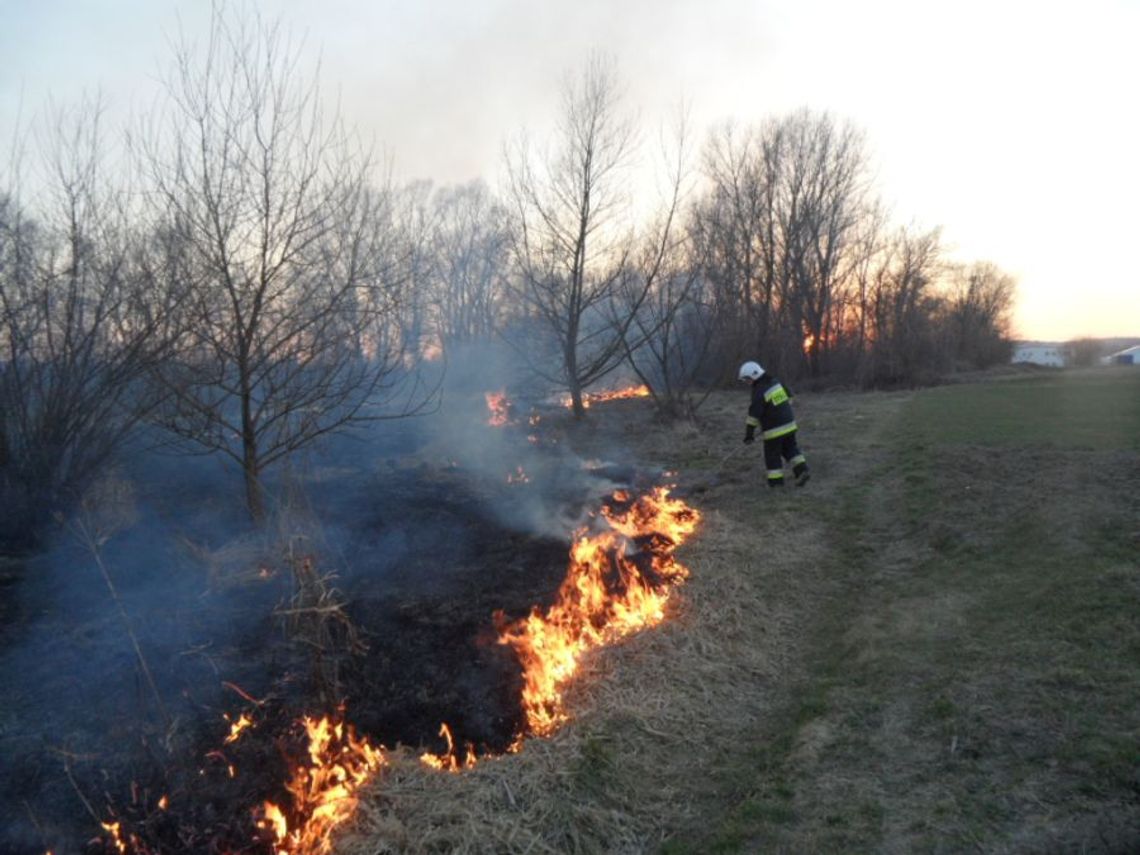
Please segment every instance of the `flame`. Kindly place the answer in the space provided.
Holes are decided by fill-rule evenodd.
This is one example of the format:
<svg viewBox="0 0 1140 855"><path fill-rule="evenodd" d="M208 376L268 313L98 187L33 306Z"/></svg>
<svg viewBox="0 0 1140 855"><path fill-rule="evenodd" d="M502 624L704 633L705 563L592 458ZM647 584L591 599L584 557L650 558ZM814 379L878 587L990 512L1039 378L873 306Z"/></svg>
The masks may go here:
<svg viewBox="0 0 1140 855"><path fill-rule="evenodd" d="M101 822L100 824L105 831L110 835L110 843L114 846L115 850L123 855L128 852L128 841L123 839L120 822ZM128 838L131 845L135 846L138 842L134 835L129 835Z"/></svg>
<svg viewBox="0 0 1140 855"><path fill-rule="evenodd" d="M264 815L263 819L258 823L258 828L268 829L273 830L275 841L280 841L287 837L288 833L288 823L284 815L276 805L267 801L263 807Z"/></svg>
<svg viewBox="0 0 1140 855"><path fill-rule="evenodd" d="M224 739L225 744L231 744L237 741L240 737L243 731L252 726L253 722L247 713L242 713L236 721L232 722L229 734ZM222 715L228 721L230 720L227 714Z"/></svg>
<svg viewBox="0 0 1140 855"><path fill-rule="evenodd" d="M815 335L808 333L803 340L803 352L806 354L811 351L816 341Z"/></svg>
<svg viewBox="0 0 1140 855"><path fill-rule="evenodd" d="M550 734L567 719L561 691L576 672L582 656L591 649L612 642L661 621L672 589L687 577L688 569L674 559L672 553L695 529L700 515L681 500L669 497L669 488L659 487L631 502L628 495L619 491L612 496L614 503L629 505L623 510L606 507L602 515L610 529L591 536L580 528L571 549L568 572L554 603L544 613L535 608L526 618L500 628L499 643L515 648L524 670L523 704L529 732L541 736Z"/></svg>
<svg viewBox="0 0 1140 855"><path fill-rule="evenodd" d="M604 392L590 393L583 395L582 402L584 408L589 408L592 403L602 402L619 399L646 397L651 395L649 388L643 384ZM567 408L571 408L573 404L571 396L567 395L562 398L562 405Z"/></svg>
<svg viewBox="0 0 1140 855"><path fill-rule="evenodd" d="M326 716L319 719L305 717L301 720L308 738L308 764L298 764L286 786L292 798L292 809L288 812L268 800L260 808L259 828L271 832L275 855L329 855L332 851L331 835L335 829L353 814L359 799L358 792L386 763L383 748L374 747L365 739L356 737L351 727L343 722Z"/></svg>
<svg viewBox="0 0 1140 855"><path fill-rule="evenodd" d="M486 424L495 427L502 427L510 424L510 412L511 402L507 399L505 391L498 392L485 392L484 396L490 415Z"/></svg>
<svg viewBox="0 0 1140 855"><path fill-rule="evenodd" d="M523 668L522 702L527 724L505 751L509 754L521 751L526 735L547 736L568 719L562 696L586 652L661 621L673 589L687 578L689 570L672 555L698 526L700 513L670 494L670 488L660 487L634 498L626 491L615 491L597 519L606 529L591 535L585 527L575 533L567 573L553 605L543 612L536 607L526 618L499 626L499 643L513 647ZM254 810L255 822L276 855L332 855L332 833L353 815L359 802L359 792L387 763L385 749L355 735L352 727L337 717L301 718L307 738L307 759L296 764L286 785L290 798L286 807L267 800ZM478 761L473 743L465 743L462 759L448 724L443 723L439 732L447 744L444 754L422 753L419 760L433 769L455 773L474 767ZM123 836L120 822L101 823L114 850L123 855L131 849L143 851L136 835ZM225 743L234 743L254 722L245 712L232 722ZM166 811L169 801L166 794L158 800L158 808ZM244 697L260 704L238 687L230 685ZM225 761L220 750L206 755ZM237 771L227 763L230 777Z"/></svg>
<svg viewBox="0 0 1140 855"><path fill-rule="evenodd" d="M473 768L477 762L474 747L471 743L466 743L464 759L460 761L451 731L447 724L443 723L440 728L439 734L446 740L447 746L446 752L442 754L434 754L427 751L420 755L421 762L430 767L437 770L457 773L465 768Z"/></svg>

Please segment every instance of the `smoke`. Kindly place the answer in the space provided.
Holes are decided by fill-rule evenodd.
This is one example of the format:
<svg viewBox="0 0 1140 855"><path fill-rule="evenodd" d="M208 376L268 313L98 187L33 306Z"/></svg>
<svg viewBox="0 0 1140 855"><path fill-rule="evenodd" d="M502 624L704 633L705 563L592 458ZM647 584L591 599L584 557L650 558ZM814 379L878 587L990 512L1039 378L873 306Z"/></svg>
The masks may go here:
<svg viewBox="0 0 1140 855"><path fill-rule="evenodd" d="M478 492L481 511L514 531L563 539L583 522L583 504L617 485L593 471L591 465L572 451L563 431L568 415L559 398L534 380L513 351L504 345L483 343L466 347L452 354L447 368L440 410L421 425L409 421L407 427L418 432L423 442L419 452L425 459L455 466ZM488 395L505 395L507 424L493 425L487 399Z"/></svg>
<svg viewBox="0 0 1140 855"><path fill-rule="evenodd" d="M272 610L273 594L265 586L238 591L212 575L204 554L248 537L231 490L225 486L229 474L210 459L167 458L135 447L96 483L76 511L60 525L41 553L24 561L15 621L10 624L0 661L4 748L0 765L0 850L76 852L77 840L58 835L88 819L80 791L96 811L105 805L96 781L114 789L118 775L138 775L138 756L162 736L179 739L204 712L221 709L220 662L228 659L244 628ZM255 691L265 675L232 667L226 679L246 680Z"/></svg>
<svg viewBox="0 0 1140 855"><path fill-rule="evenodd" d="M510 350L484 344L452 355L440 379L439 408L415 418L367 423L308 448L266 475L270 522L260 530L248 522L239 470L218 456L173 454L156 431L141 430L35 555L22 560L0 645L0 851L67 854L98 829L88 807L100 816L129 790L130 782L160 779L164 763L201 761L194 752L224 731L223 715L244 705L233 686L254 697L308 698L302 687L281 677L297 668L296 654L285 645L274 611L292 592L291 562L305 554L340 592L372 652L358 673L375 684L421 671L438 684L358 701L360 724L376 728L407 726L388 740L436 732L445 703L458 703L472 733L488 739L509 725L487 711L503 691L492 684L503 668L474 638L497 607L518 613L558 588L569 535L586 521L585 512L622 479L621 467L590 466L571 451L564 432L570 415L546 390L534 387ZM389 661L393 644L415 656L483 657L477 664L410 662L402 671ZM509 424L491 426L485 395L504 391L511 404ZM441 697L438 706L397 714L392 706L423 692ZM450 651L431 633L444 610L459 634ZM408 603L433 617L408 624Z"/></svg>

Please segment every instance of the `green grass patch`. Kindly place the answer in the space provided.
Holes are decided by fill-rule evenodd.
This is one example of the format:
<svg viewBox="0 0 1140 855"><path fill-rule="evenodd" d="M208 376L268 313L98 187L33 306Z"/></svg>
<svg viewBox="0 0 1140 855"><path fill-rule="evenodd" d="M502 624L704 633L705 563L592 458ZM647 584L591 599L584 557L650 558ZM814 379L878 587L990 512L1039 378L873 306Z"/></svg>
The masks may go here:
<svg viewBox="0 0 1140 855"><path fill-rule="evenodd" d="M960 443L1018 447L1035 446L1093 449L1140 448L1140 435L1135 428L1140 422L1140 370L1124 368L1082 372L1058 372L1034 378L979 384L943 386L918 393L909 407L903 425L927 443Z"/></svg>

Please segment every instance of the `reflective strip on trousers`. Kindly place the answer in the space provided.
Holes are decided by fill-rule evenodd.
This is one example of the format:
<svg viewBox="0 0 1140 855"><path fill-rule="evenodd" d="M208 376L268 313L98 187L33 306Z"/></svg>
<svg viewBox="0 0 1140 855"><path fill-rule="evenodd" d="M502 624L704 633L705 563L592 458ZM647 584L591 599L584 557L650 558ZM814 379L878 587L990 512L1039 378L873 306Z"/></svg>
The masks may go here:
<svg viewBox="0 0 1140 855"><path fill-rule="evenodd" d="M781 437L796 430L797 426L795 421L766 430L762 434L762 438L765 440L777 438Z"/></svg>
<svg viewBox="0 0 1140 855"><path fill-rule="evenodd" d="M791 461L792 465L797 466L806 463L805 455L801 453L792 458Z"/></svg>
<svg viewBox="0 0 1140 855"><path fill-rule="evenodd" d="M772 470L767 472L767 480L781 480L784 478L784 474L782 470Z"/></svg>

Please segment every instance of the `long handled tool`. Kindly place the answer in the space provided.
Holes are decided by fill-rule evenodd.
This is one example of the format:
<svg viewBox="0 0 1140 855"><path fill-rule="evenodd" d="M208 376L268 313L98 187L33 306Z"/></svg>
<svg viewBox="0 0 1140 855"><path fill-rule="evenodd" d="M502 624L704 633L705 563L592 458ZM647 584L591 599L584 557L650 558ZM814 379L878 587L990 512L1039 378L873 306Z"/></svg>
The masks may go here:
<svg viewBox="0 0 1140 855"><path fill-rule="evenodd" d="M702 493L714 487L720 483L719 472L730 459L739 454L741 447L733 447L735 448L725 455L715 467L707 471L699 482L693 484L690 489L696 493Z"/></svg>
<svg viewBox="0 0 1140 855"><path fill-rule="evenodd" d="M739 446L735 446L728 454L724 456L718 464L712 471L714 473L719 472L722 467L732 458L738 454L745 446L741 445Z"/></svg>

